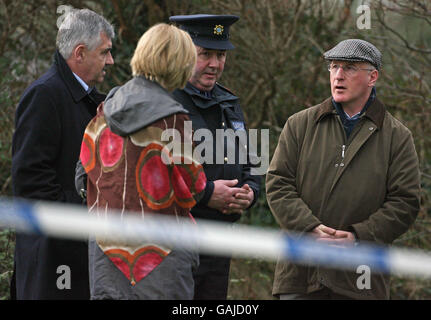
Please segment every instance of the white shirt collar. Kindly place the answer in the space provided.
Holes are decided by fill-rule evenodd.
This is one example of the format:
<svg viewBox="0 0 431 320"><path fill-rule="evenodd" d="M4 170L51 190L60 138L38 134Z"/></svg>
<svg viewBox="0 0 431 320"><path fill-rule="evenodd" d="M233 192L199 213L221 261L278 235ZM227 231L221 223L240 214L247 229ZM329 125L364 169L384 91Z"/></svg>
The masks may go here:
<svg viewBox="0 0 431 320"><path fill-rule="evenodd" d="M343 110L348 120L357 120L355 119L359 118L361 112L359 112L356 114L352 116L350 116Z"/></svg>
<svg viewBox="0 0 431 320"><path fill-rule="evenodd" d="M89 89L89 86L76 74L72 72L75 77L82 86L87 93Z"/></svg>

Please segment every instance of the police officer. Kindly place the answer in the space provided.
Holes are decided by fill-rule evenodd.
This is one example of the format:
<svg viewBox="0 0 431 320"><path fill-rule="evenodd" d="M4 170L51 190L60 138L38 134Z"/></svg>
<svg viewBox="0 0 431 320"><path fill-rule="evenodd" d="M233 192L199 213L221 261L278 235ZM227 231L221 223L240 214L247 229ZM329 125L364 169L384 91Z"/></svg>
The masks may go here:
<svg viewBox="0 0 431 320"><path fill-rule="evenodd" d="M243 212L254 204L258 197L260 184L260 176L250 174L251 166L248 153L246 161L241 161L240 151L247 150L247 139L240 139L241 134L246 134L246 128L238 97L217 82L220 78L223 72L228 50L235 49L229 40L229 27L240 18L233 15L215 15L199 14L196 15L171 16L170 21L178 24L180 28L186 31L191 35L197 50L198 57L194 72L184 89L174 91L174 96L189 112L195 139L198 131L204 129L211 135L199 134L202 139L194 142L198 145L204 142L213 148L202 148L204 157L203 166L208 181L203 199L191 210L194 217L229 222L237 221ZM227 299L227 294L230 263L230 257L216 257L200 254L200 265L194 276L195 284L195 300L212 299ZM221 137L220 132L235 132L233 137L228 135ZM212 144L205 141L210 135L213 139ZM234 153L230 152L234 148Z"/></svg>

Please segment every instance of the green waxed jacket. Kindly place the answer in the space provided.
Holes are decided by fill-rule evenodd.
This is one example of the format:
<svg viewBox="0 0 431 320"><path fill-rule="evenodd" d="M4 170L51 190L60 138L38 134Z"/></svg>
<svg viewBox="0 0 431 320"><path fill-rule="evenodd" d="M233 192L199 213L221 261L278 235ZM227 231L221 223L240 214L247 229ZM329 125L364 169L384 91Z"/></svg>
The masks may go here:
<svg viewBox="0 0 431 320"><path fill-rule="evenodd" d="M408 229L414 221L418 213L420 204L420 180L418 160L411 132L389 113L385 109L384 105L377 99L371 104L347 139L340 119L329 98L320 104L297 113L288 119L280 136L279 141L267 173L266 183L268 203L275 218L283 230L290 230L303 234L310 231L321 223L332 228L355 232L360 241L368 241L382 245L391 243ZM299 266L285 261L278 261L276 267L273 294L313 292L325 285L337 293L360 299L387 299L389 295L389 277L371 270L371 289L360 289L356 286L359 273L316 267Z"/></svg>

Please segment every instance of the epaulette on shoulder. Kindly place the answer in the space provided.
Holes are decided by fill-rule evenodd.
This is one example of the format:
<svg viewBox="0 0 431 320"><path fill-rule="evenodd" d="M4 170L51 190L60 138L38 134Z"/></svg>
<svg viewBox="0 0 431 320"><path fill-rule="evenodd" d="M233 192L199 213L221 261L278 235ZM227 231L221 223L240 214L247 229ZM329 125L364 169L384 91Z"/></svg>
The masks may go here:
<svg viewBox="0 0 431 320"><path fill-rule="evenodd" d="M236 93L234 93L231 89L227 88L219 83L220 82L215 83L222 89L235 96L237 96Z"/></svg>

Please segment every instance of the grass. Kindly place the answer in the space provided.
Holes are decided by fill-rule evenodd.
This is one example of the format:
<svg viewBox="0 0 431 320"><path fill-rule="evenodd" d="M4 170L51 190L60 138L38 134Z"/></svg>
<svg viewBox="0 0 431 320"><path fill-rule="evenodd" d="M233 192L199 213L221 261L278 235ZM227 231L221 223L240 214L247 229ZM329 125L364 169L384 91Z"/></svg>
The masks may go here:
<svg viewBox="0 0 431 320"><path fill-rule="evenodd" d="M274 276L275 262L261 260L257 260L233 258L231 264L229 285L228 292L228 300L271 300L275 298L272 295L272 287Z"/></svg>

